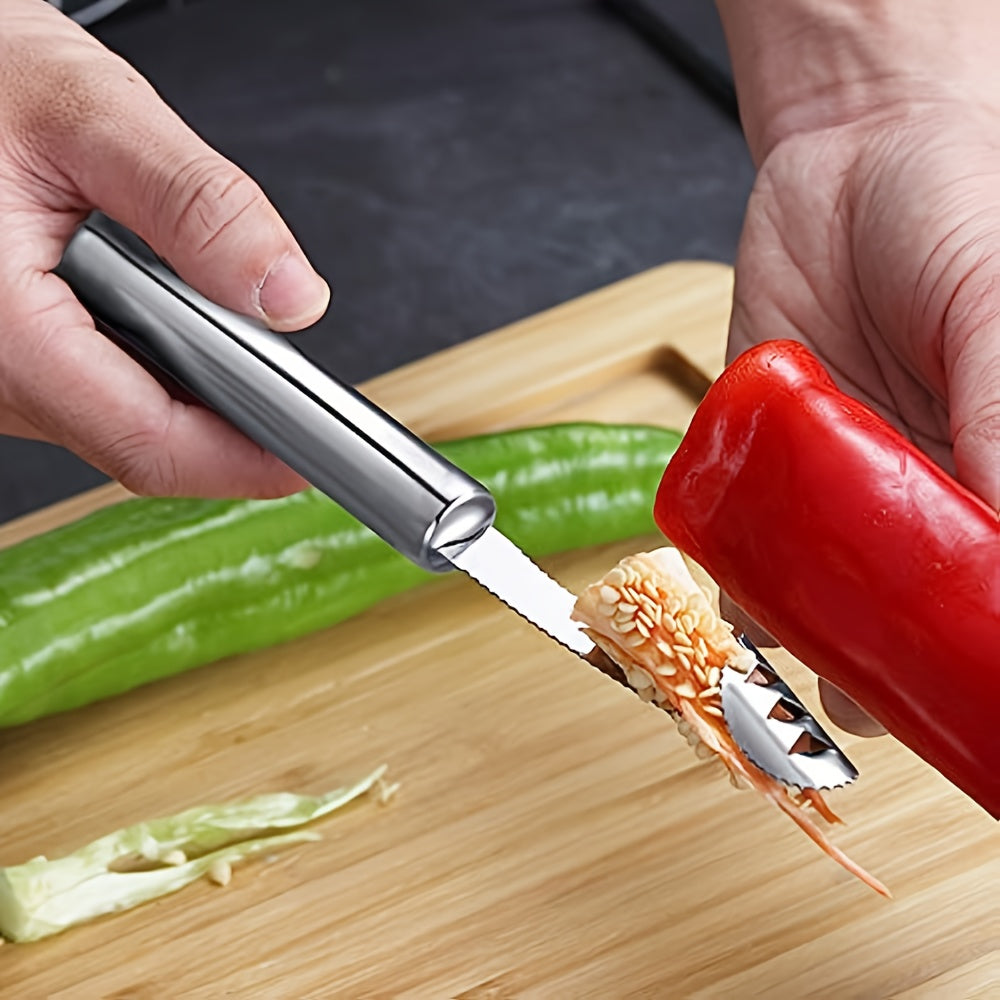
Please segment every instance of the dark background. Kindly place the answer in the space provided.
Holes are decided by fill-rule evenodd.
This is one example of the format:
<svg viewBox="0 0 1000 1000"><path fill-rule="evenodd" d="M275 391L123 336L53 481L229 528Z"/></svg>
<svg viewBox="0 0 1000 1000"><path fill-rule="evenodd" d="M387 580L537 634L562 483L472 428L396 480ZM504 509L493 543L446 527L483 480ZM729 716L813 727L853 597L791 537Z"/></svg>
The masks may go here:
<svg viewBox="0 0 1000 1000"><path fill-rule="evenodd" d="M753 172L736 121L611 5L583 0L197 0L183 4L138 3L94 26L94 33L139 68L199 133L259 180L335 290L328 317L298 339L307 353L346 380L356 382L665 261L686 257L732 261ZM98 484L104 477L59 448L0 437L0 522ZM727 68L718 21L709 0L643 0L658 7L670 47L724 75Z"/></svg>

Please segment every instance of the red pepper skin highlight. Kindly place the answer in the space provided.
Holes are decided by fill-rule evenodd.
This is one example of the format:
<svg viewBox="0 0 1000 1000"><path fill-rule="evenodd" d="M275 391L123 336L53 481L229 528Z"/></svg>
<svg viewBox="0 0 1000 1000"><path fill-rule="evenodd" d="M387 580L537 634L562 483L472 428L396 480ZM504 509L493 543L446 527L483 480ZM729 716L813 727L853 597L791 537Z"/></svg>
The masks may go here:
<svg viewBox="0 0 1000 1000"><path fill-rule="evenodd" d="M1000 820L1000 514L955 481L865 405L840 392L816 358L799 343L770 340L738 357L709 390L661 481L653 510L657 525L675 545L703 566L728 594L810 668L841 688L899 739Z"/></svg>

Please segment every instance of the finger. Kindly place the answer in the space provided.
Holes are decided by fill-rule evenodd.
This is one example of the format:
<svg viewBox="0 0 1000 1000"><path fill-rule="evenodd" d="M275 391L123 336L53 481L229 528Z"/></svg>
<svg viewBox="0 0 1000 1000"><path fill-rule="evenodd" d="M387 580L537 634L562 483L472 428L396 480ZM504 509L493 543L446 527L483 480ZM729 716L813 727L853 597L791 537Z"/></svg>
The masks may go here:
<svg viewBox="0 0 1000 1000"><path fill-rule="evenodd" d="M824 709L835 724L846 731L860 736L871 737L882 735L887 731L878 722L869 716L852 700L831 683L820 677L818 683L820 696ZM720 592L720 609L723 619L732 623L736 634L745 633L757 647L776 647L781 645L772 635L749 616L724 592Z"/></svg>
<svg viewBox="0 0 1000 1000"><path fill-rule="evenodd" d="M168 495L274 497L297 491L306 485L300 477L216 415L203 408L174 401L147 372L96 331L89 316L60 279L50 274L36 274L33 279L19 281L15 294L0 275L0 295L7 305L0 337L0 403L46 440L65 446L137 494Z"/></svg>
<svg viewBox="0 0 1000 1000"><path fill-rule="evenodd" d="M96 206L136 232L173 266L187 282L218 304L261 318L276 330L298 330L318 320L328 305L330 292L258 185L235 165L210 148L160 99L151 86L124 62L110 55L87 64L88 77L74 90L55 88L61 99L72 106L59 108L59 128L40 120L49 161L66 171L71 164L70 180L86 204ZM74 99L84 106L74 110Z"/></svg>
<svg viewBox="0 0 1000 1000"><path fill-rule="evenodd" d="M956 474L959 481L984 499L994 509L1000 511L1000 321L980 327L965 339L947 365L949 405Z"/></svg>
<svg viewBox="0 0 1000 1000"><path fill-rule="evenodd" d="M781 644L765 629L753 619L723 591L720 594L720 612L723 619L733 625L736 635L743 633L758 647L777 647Z"/></svg>
<svg viewBox="0 0 1000 1000"><path fill-rule="evenodd" d="M830 682L820 678L818 686L821 701L824 709L832 721L843 730L864 737L875 737L886 734L887 730L878 722L862 710L860 706Z"/></svg>
<svg viewBox="0 0 1000 1000"><path fill-rule="evenodd" d="M47 441L49 437L33 423L25 418L20 414L4 408L0 405L0 435L32 440Z"/></svg>

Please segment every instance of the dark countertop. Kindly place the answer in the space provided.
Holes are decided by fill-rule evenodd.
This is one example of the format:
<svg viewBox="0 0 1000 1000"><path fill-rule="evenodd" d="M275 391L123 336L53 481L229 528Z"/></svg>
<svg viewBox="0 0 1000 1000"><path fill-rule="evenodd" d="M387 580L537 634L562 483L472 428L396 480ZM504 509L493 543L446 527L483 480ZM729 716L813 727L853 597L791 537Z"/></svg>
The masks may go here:
<svg viewBox="0 0 1000 1000"><path fill-rule="evenodd" d="M147 75L171 104L207 139L257 178L288 220L318 268L335 286L329 315L299 339L306 352L348 381L358 381L665 261L686 257L732 261L752 171L738 127L629 28L594 0L371 0L360 4L326 0L200 0L177 9L154 4L111 19L94 30ZM0 437L0 521L97 485L104 477L59 448ZM709 38L691 2L660 0L694 35Z"/></svg>

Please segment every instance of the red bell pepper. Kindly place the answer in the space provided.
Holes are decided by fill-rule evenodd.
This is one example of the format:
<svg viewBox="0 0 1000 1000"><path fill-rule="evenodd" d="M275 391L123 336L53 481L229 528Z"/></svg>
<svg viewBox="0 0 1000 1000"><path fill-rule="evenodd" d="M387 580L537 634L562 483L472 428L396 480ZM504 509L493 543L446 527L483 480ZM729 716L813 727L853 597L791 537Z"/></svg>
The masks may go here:
<svg viewBox="0 0 1000 1000"><path fill-rule="evenodd" d="M1000 819L1000 514L951 478L868 407L841 393L813 355L802 344L772 340L739 356L710 389L662 479L656 499L654 517L666 537L705 568L727 593L806 665L842 689L900 740Z"/></svg>

